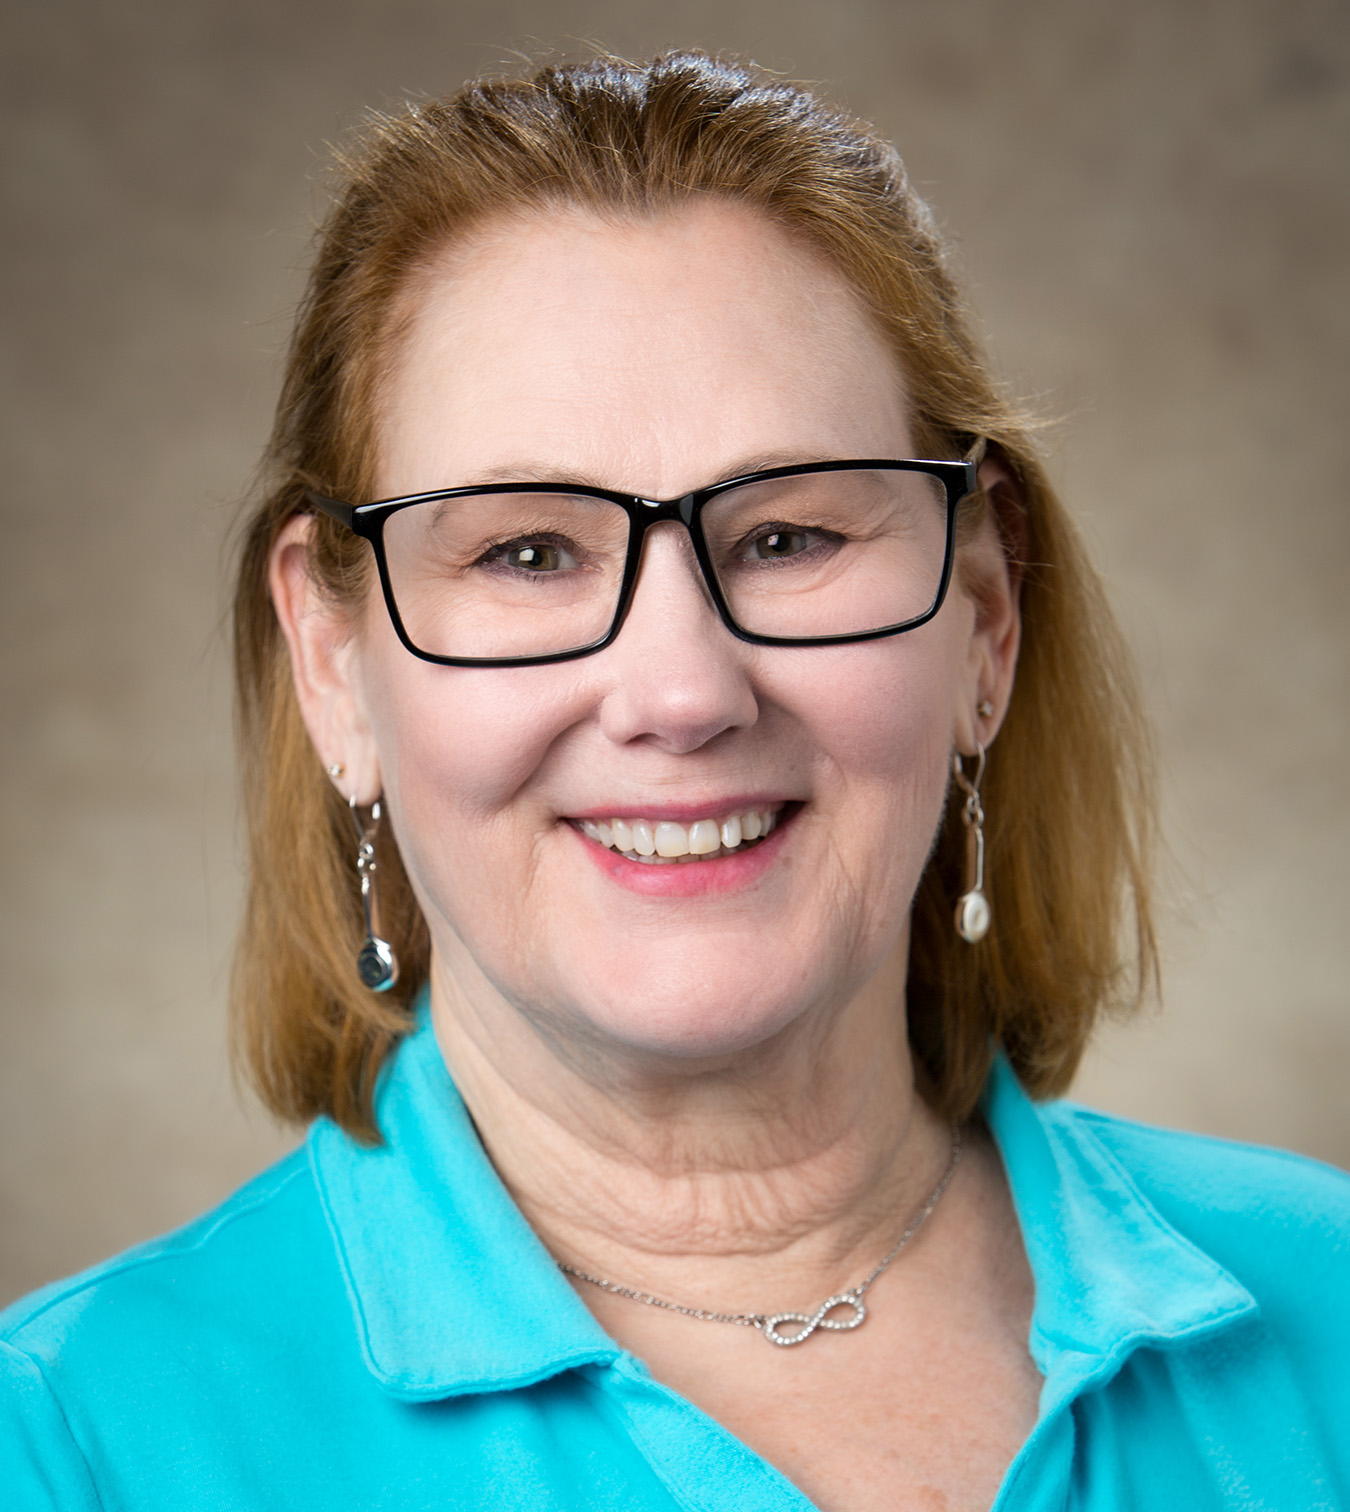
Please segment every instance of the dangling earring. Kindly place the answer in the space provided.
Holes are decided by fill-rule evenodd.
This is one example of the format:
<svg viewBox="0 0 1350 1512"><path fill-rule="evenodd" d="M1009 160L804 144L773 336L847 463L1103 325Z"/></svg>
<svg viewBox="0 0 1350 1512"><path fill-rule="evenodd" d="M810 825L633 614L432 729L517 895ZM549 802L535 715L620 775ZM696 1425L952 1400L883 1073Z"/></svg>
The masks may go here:
<svg viewBox="0 0 1350 1512"><path fill-rule="evenodd" d="M377 799L371 806L369 826L363 825L358 809L356 797L351 795L349 804L358 839L357 866L365 923L366 937L357 956L357 972L362 983L373 992L385 992L397 983L399 968L397 959L390 945L379 934L378 900L375 889L376 864L374 842L382 814L381 802Z"/></svg>
<svg viewBox="0 0 1350 1512"><path fill-rule="evenodd" d="M985 748L977 741L977 764L973 781L965 775L962 758L959 752L953 752L953 778L967 796L961 812L967 835L966 890L955 906L955 925L960 937L974 945L988 934L991 920L991 908L984 891L984 814L979 795L979 788L984 774L986 757Z"/></svg>

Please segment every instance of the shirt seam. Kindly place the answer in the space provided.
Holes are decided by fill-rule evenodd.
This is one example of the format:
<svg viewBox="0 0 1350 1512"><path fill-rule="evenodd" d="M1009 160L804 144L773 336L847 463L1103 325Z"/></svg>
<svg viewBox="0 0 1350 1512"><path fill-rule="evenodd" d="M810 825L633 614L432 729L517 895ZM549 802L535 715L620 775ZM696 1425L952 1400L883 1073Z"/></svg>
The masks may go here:
<svg viewBox="0 0 1350 1512"><path fill-rule="evenodd" d="M44 1317L46 1313L90 1289L137 1270L180 1256L190 1255L201 1249L236 1220L246 1217L276 1198L295 1180L304 1174L304 1167L299 1167L282 1178L277 1185L244 1205L218 1214L202 1234L184 1247L170 1247L171 1236L159 1242L152 1252L136 1254L94 1269L69 1283L33 1311L24 1314L0 1335L7 1342L27 1355L30 1351L15 1342L24 1330Z"/></svg>
<svg viewBox="0 0 1350 1512"><path fill-rule="evenodd" d="M43 1388L59 1416L67 1436L79 1459L96 1506L106 1512L107 1505L102 1496L87 1454L79 1440L59 1394L49 1379L41 1359L28 1350L7 1341L6 1346L29 1362L37 1374Z"/></svg>

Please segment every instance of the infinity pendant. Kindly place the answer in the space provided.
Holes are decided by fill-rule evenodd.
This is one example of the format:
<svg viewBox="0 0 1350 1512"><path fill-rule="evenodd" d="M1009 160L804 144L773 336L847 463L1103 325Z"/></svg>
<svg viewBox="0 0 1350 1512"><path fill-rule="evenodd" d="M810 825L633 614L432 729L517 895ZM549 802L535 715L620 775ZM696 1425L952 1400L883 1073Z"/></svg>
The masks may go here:
<svg viewBox="0 0 1350 1512"><path fill-rule="evenodd" d="M779 1347L787 1347L801 1343L819 1328L834 1331L854 1330L866 1320L866 1309L859 1295L851 1292L836 1295L826 1300L813 1315L787 1312L765 1317L761 1329L764 1337ZM848 1307L853 1309L853 1316L843 1319L832 1319L828 1316L835 1308ZM781 1333L778 1328L785 1323L801 1324L800 1330L790 1334Z"/></svg>

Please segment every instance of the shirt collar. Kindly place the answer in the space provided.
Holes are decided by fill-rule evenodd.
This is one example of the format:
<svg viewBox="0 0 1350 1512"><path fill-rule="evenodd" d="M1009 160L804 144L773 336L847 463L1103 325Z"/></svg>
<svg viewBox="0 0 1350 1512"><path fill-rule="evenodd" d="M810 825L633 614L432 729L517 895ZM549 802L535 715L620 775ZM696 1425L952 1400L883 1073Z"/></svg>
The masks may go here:
<svg viewBox="0 0 1350 1512"><path fill-rule="evenodd" d="M1000 1053L986 1085L981 1107L1002 1155L1035 1282L1036 1296L1030 1340L1031 1355L1049 1383L1068 1391L1113 1372L1134 1348L1143 1344L1178 1344L1225 1326L1257 1309L1255 1299L1231 1274L1168 1223L1095 1133L1083 1112L1066 1103L1033 1104Z"/></svg>
<svg viewBox="0 0 1350 1512"><path fill-rule="evenodd" d="M432 1030L424 992L415 1029L385 1065L375 1107L384 1145L361 1146L327 1119L316 1121L309 1139L310 1162L345 1280L367 1366L385 1389L410 1401L528 1385L575 1366L612 1362L621 1352L573 1291L497 1176L448 1073ZM1113 1371L1132 1349L1144 1343L1178 1343L1234 1321L1255 1309L1255 1300L1226 1270L1169 1225L1070 1104L1033 1104L1000 1054L992 1069L981 1106L1005 1165L1037 1291L1029 1348L1049 1387L1066 1393Z"/></svg>
<svg viewBox="0 0 1350 1512"><path fill-rule="evenodd" d="M416 1031L400 1044L383 1073L375 1105L384 1145L363 1147L325 1118L314 1124L309 1141L311 1165L339 1258L367 1366L386 1390L410 1401L528 1385L571 1367L613 1360L620 1352L573 1291L514 1203L487 1158L470 1117L447 1072L422 996Z"/></svg>

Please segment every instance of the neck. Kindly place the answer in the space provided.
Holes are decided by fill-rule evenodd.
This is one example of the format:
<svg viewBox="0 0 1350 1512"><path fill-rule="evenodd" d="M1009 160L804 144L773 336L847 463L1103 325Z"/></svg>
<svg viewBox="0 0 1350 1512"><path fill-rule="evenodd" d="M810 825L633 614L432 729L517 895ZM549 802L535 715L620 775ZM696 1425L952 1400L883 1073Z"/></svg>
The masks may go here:
<svg viewBox="0 0 1350 1512"><path fill-rule="evenodd" d="M500 997L464 957L455 960L453 976L441 956L432 956L432 1014L439 1045L495 1166L532 1225L558 1260L666 1296L746 1310L810 1300L856 1283L889 1248L936 1183L950 1157L950 1133L916 1096L903 1019L903 951L894 957L847 1002L804 1014L766 1045L705 1061L634 1053L626 1047L576 1043L551 1026L547 1031Z"/></svg>

